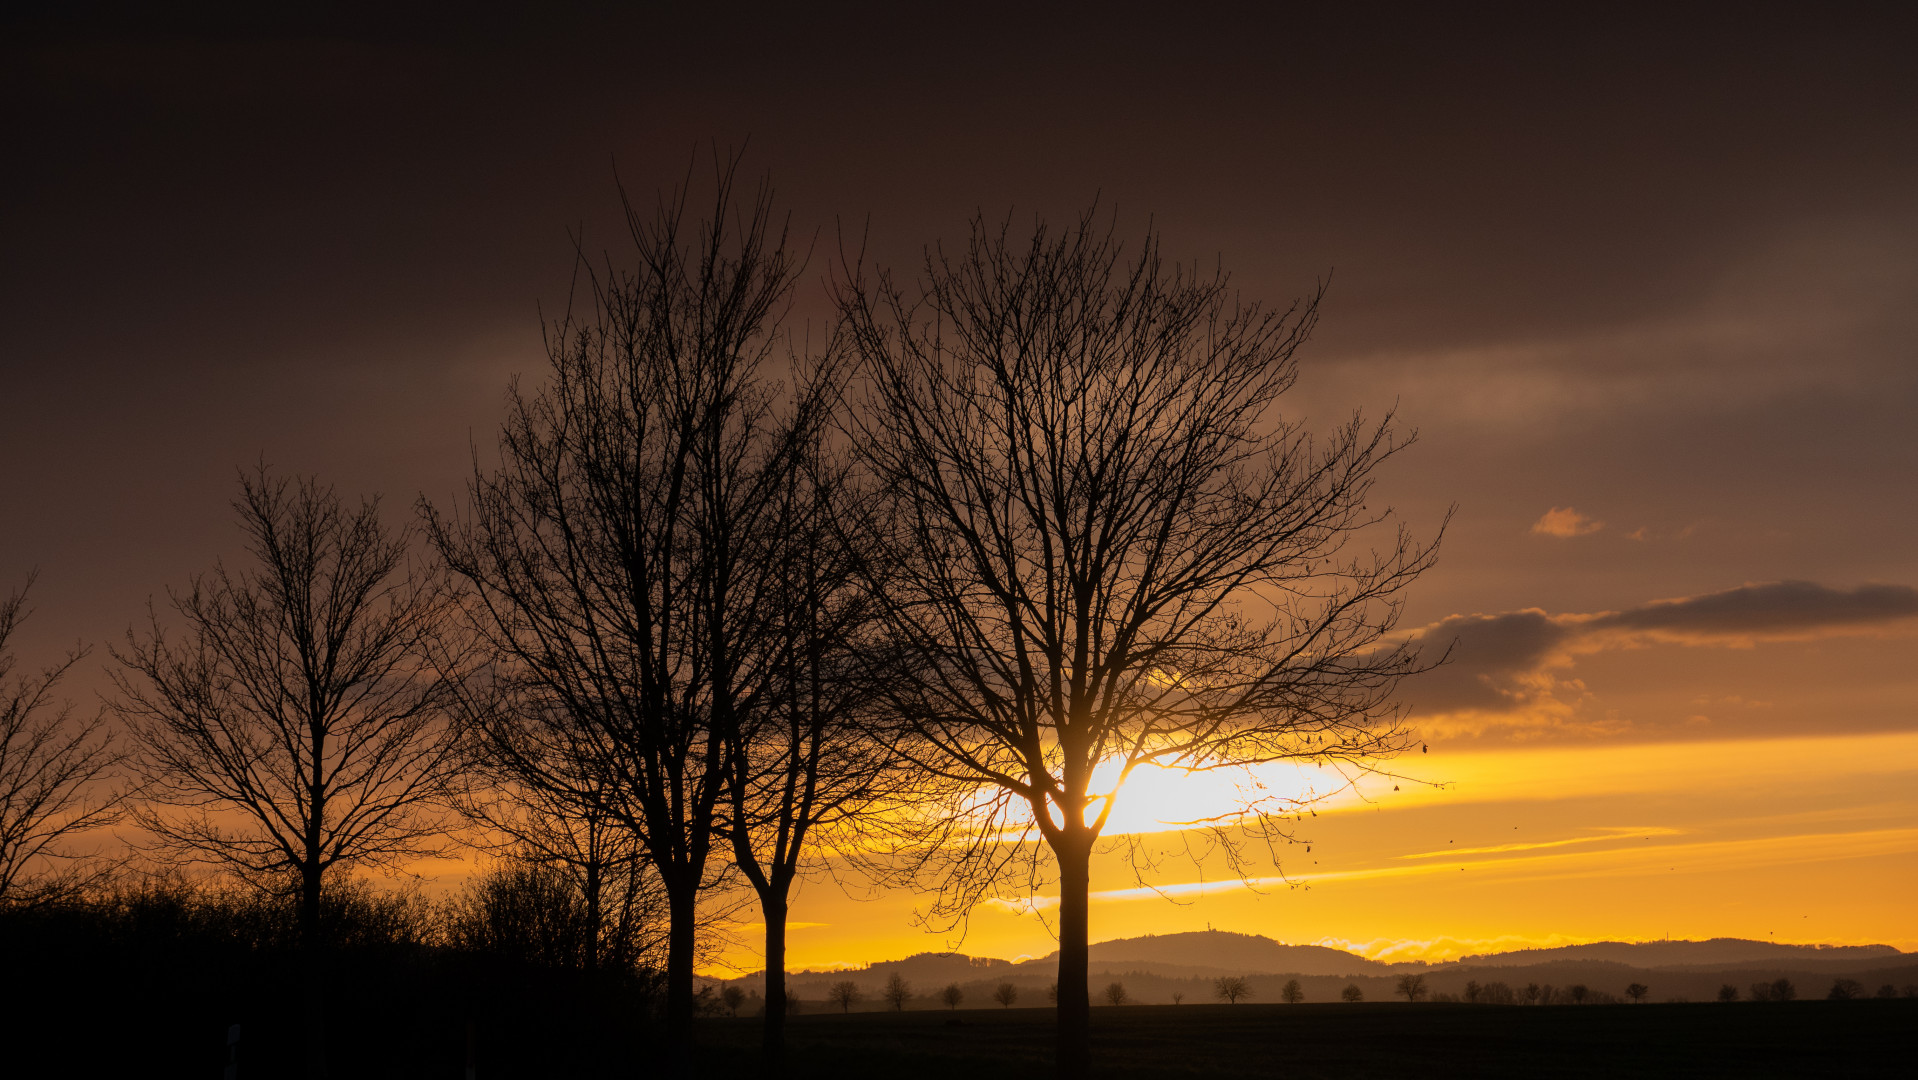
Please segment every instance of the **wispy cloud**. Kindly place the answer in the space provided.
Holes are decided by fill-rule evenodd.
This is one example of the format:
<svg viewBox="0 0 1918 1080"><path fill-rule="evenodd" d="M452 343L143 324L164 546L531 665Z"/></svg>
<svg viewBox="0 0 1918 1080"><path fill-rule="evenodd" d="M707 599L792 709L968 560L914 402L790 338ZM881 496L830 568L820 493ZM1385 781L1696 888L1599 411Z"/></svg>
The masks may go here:
<svg viewBox="0 0 1918 1080"><path fill-rule="evenodd" d="M1455 858L1461 856L1485 854L1503 854L1513 852L1591 844L1631 835L1639 835L1643 837L1681 835L1683 830L1659 826L1611 827L1600 830L1596 835L1567 838L1549 841L1514 843L1479 847L1451 848L1396 856L1401 859Z"/></svg>
<svg viewBox="0 0 1918 1080"><path fill-rule="evenodd" d="M1604 528L1604 523L1593 519L1570 507L1552 507L1533 524L1530 530L1533 534L1562 538L1571 538L1593 534Z"/></svg>

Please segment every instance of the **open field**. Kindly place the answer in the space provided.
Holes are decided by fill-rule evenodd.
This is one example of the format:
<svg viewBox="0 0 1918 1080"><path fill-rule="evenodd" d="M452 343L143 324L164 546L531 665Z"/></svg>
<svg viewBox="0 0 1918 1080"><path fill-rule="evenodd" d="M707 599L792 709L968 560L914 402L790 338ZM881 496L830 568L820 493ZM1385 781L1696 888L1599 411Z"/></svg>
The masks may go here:
<svg viewBox="0 0 1918 1080"><path fill-rule="evenodd" d="M1137 1006L1093 1009L1096 1075L1118 1078L1205 1077L1367 1078L1406 1077L1778 1077L1911 1075L1918 1000L1656 1005L1505 1007L1420 1003ZM799 1016L790 1024L787 1077L945 1077L973 1080L1047 1076L1051 1065L1051 1009L984 1010ZM711 1076L760 1076L755 1020L705 1020L700 1037Z"/></svg>

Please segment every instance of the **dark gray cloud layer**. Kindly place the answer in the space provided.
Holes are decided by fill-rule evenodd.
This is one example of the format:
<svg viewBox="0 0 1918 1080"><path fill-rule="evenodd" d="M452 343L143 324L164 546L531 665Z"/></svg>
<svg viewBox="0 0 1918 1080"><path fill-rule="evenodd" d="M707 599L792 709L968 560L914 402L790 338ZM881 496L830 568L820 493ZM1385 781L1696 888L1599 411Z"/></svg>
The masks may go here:
<svg viewBox="0 0 1918 1080"><path fill-rule="evenodd" d="M1447 664L1408 683L1406 696L1418 714L1487 714L1562 713L1559 692L1570 685L1564 675L1581 654L1653 644L1744 646L1763 641L1793 641L1902 628L1918 615L1918 588L1874 583L1845 590L1802 580L1747 585L1691 597L1655 601L1613 612L1553 615L1537 609L1450 617L1420 630L1415 640L1432 655L1450 649Z"/></svg>

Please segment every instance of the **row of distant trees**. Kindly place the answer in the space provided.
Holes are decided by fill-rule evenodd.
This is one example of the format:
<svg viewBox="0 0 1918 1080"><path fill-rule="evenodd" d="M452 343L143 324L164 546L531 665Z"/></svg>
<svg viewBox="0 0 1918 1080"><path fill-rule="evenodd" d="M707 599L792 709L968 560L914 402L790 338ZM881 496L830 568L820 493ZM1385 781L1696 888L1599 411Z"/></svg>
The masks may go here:
<svg viewBox="0 0 1918 1080"><path fill-rule="evenodd" d="M247 551L174 589L109 654L114 693L103 718L84 722L54 707L53 689L84 653L28 675L0 669L0 902L35 905L76 893L95 873L67 843L82 832L127 819L158 858L196 861L296 906L310 952L325 949L320 909L330 882L453 852L460 834L560 876L597 928L654 911L663 918L664 1018L675 1072L689 1072L695 960L713 889L747 887L764 916L766 1049L782 1046L786 912L799 878L829 857L887 882L930 882L935 923L1003 890L1058 886L1060 1074L1086 1072L1088 863L1127 776L1143 765L1212 770L1298 759L1360 769L1407 746L1391 691L1426 661L1392 636L1404 591L1436 557L1370 497L1377 470L1407 443L1389 424L1357 420L1316 436L1276 410L1317 317L1317 295L1279 311L1241 300L1223 274L1166 262L1151 232L1130 252L1089 213L1061 232L974 223L962 249L933 248L911 276L844 257L827 290L837 317L815 337L785 326L805 264L766 188L739 198L730 161L717 167L709 214L692 213L684 189L645 212L628 203L629 258L580 258L574 305L547 326L545 379L510 386L495 458L477 459L464 496L396 527L371 500L261 467L242 476L235 506ZM1282 842L1305 803L1273 798L1216 824L1235 859L1245 837ZM322 966L315 962L307 998L311 1072L324 1071ZM628 962L600 930L587 941L584 963ZM25 611L18 594L0 608L0 655Z"/></svg>

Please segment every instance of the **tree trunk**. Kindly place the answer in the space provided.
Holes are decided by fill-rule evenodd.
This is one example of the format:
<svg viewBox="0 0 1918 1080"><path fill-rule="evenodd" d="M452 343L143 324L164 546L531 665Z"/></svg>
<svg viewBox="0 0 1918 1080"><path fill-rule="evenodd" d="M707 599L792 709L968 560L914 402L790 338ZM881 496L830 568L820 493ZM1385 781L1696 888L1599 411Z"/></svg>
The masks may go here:
<svg viewBox="0 0 1918 1080"><path fill-rule="evenodd" d="M321 874L315 857L302 870L300 919L301 955L304 979L304 1076L309 1080L322 1080L327 1076L325 1026L325 1011L327 972L326 953L320 921Z"/></svg>
<svg viewBox="0 0 1918 1080"><path fill-rule="evenodd" d="M783 1037L786 1007L785 967L787 902L782 894L775 898L762 898L762 908L765 924L765 998L762 1048L766 1064L777 1070L783 1059Z"/></svg>
<svg viewBox="0 0 1918 1080"><path fill-rule="evenodd" d="M1062 1080L1085 1080L1089 1075L1088 911L1090 838L1079 835L1081 830L1068 830L1054 853L1060 865L1059 960L1057 1014L1057 1076Z"/></svg>
<svg viewBox="0 0 1918 1080"><path fill-rule="evenodd" d="M675 873L664 882L668 895L669 923L666 981L665 1038L667 1045L667 1076L689 1080L693 1073L693 1028L695 1001L693 986L696 918L697 874L684 881Z"/></svg>
<svg viewBox="0 0 1918 1080"><path fill-rule="evenodd" d="M602 866L597 858L589 858L585 867L586 877L584 889L586 905L586 933L584 965L588 972L598 971L601 955L602 925L603 921L601 895L602 889Z"/></svg>

